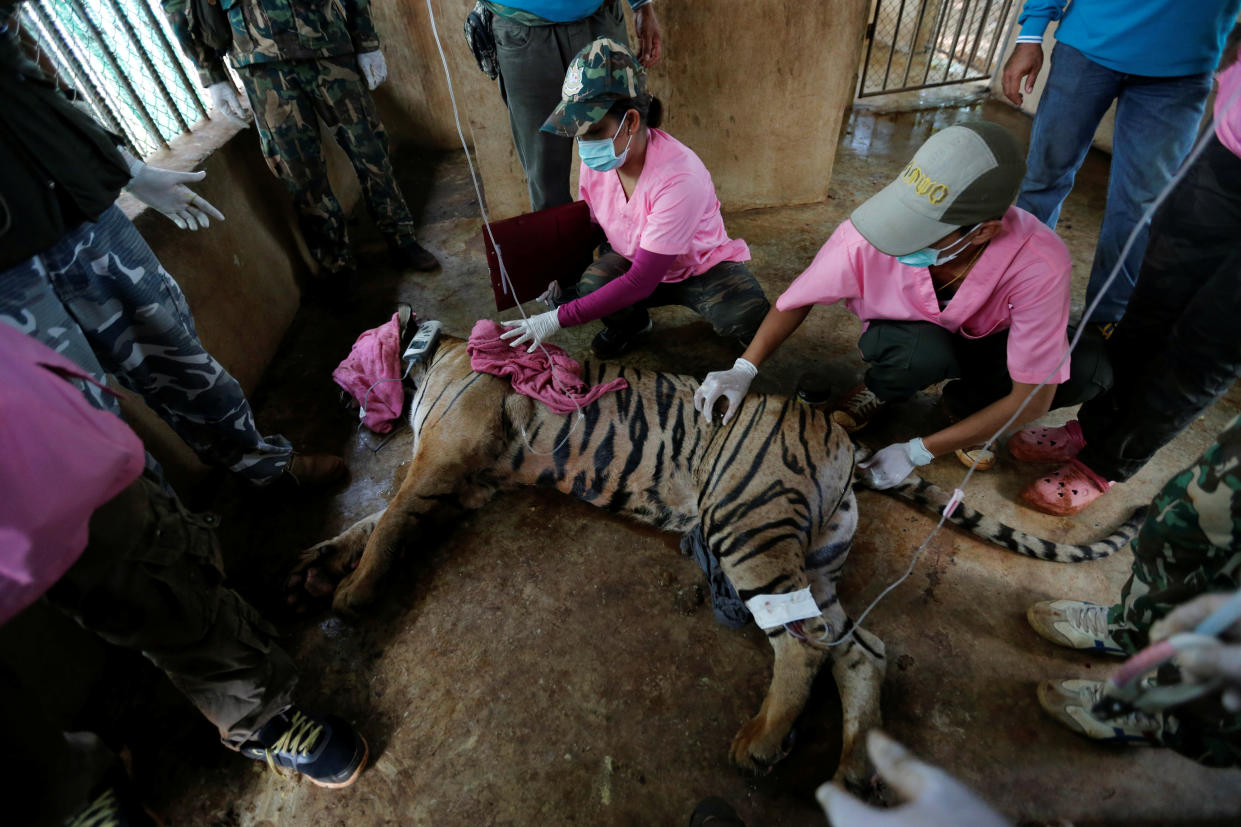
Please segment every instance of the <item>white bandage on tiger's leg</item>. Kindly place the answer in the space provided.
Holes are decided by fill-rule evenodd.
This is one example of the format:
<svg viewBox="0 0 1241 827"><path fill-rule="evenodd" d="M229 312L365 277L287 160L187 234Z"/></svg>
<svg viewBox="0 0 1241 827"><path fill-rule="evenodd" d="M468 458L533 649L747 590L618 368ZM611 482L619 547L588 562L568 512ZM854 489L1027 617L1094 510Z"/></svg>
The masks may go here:
<svg viewBox="0 0 1241 827"><path fill-rule="evenodd" d="M813 597L809 586L800 590L782 594L761 594L746 600L746 605L754 617L756 623L765 631L791 624L796 624L800 621L821 616L821 611Z"/></svg>

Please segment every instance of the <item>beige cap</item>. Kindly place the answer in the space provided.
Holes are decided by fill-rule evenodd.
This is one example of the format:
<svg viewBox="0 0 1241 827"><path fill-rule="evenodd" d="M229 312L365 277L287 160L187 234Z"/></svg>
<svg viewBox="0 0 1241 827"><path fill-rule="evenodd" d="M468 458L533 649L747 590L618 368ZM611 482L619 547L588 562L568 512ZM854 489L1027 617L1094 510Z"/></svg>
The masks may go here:
<svg viewBox="0 0 1241 827"><path fill-rule="evenodd" d="M938 132L925 141L897 179L859 206L850 216L855 228L875 247L888 255L902 256L926 247L958 228L1001 217L1015 199L1026 171L1024 155L1015 137L1006 128L984 120L953 125Z"/></svg>

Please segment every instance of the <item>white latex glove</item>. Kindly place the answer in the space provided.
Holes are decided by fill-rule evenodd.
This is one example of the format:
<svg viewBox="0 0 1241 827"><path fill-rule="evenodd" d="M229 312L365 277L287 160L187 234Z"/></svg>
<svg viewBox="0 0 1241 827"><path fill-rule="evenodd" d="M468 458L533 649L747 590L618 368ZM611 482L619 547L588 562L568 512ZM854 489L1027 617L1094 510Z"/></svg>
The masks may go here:
<svg viewBox="0 0 1241 827"><path fill-rule="evenodd" d="M211 84L206 90L214 108L227 118L243 126L248 125L252 117L251 110L239 100L235 89L231 82L226 80Z"/></svg>
<svg viewBox="0 0 1241 827"><path fill-rule="evenodd" d="M152 167L137 159L122 147L121 152L129 167L131 179L125 188L138 199L162 213L182 229L194 230L209 227L209 216L221 221L225 218L214 206L188 188L185 184L202 181L206 173L202 171L187 173Z"/></svg>
<svg viewBox="0 0 1241 827"><path fill-rule="evenodd" d="M879 490L887 489L896 486L911 474L915 467L925 465L935 459L926 449L921 438L916 438L906 443L895 443L879 451L869 459L858 464L858 468L864 481L869 487Z"/></svg>
<svg viewBox="0 0 1241 827"><path fill-rule="evenodd" d="M509 343L512 348L530 341L527 353L532 352L540 345L561 329L557 310L552 310L523 319L501 322L501 324L513 328L500 335L502 339L515 339Z"/></svg>
<svg viewBox="0 0 1241 827"><path fill-rule="evenodd" d="M368 89L374 90L387 79L387 70L386 61L381 51L375 50L370 52L362 53L357 55L357 63L366 80Z"/></svg>
<svg viewBox="0 0 1241 827"><path fill-rule="evenodd" d="M819 787L815 795L834 827L1004 827L1008 822L964 785L942 770L919 760L898 743L878 730L868 732L867 744L868 752L879 774L907 803L895 808L881 809L865 804L836 784L828 783Z"/></svg>
<svg viewBox="0 0 1241 827"><path fill-rule="evenodd" d="M551 308L556 308L560 303L563 293L562 289L558 281L551 281L546 289L536 300Z"/></svg>
<svg viewBox="0 0 1241 827"><path fill-rule="evenodd" d="M1241 712L1241 622L1237 622L1221 633L1217 643L1193 648L1179 654L1176 660L1186 678L1199 682L1219 678L1226 684L1220 699L1224 707L1233 712ZM1178 633L1191 632L1219 607L1233 597L1233 593L1216 593L1201 596L1184 604L1153 625L1150 631L1151 643L1158 642Z"/></svg>
<svg viewBox="0 0 1241 827"><path fill-rule="evenodd" d="M744 358L738 358L731 369L709 373L694 394L694 405L696 410L710 422L715 404L721 396L727 399L728 405L721 421L726 424L738 409L753 379L757 373L757 367Z"/></svg>

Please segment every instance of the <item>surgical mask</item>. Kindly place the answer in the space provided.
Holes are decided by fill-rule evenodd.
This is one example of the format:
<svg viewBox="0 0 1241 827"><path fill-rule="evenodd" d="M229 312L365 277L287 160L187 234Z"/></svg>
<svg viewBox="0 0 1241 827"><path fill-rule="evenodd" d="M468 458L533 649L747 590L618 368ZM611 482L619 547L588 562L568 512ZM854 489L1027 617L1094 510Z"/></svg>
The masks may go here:
<svg viewBox="0 0 1241 827"><path fill-rule="evenodd" d="M612 170L624 163L632 140L632 134L619 156L615 153L614 142L623 127L627 118L627 112L611 139L584 140L578 137L578 147L579 155L583 163L593 170L603 172Z"/></svg>
<svg viewBox="0 0 1241 827"><path fill-rule="evenodd" d="M947 247L942 249L926 247L909 254L897 257L899 262L908 266L917 267L926 267L943 265L953 260L962 254L969 246L967 242L968 238L980 225L976 224L966 231L960 239Z"/></svg>

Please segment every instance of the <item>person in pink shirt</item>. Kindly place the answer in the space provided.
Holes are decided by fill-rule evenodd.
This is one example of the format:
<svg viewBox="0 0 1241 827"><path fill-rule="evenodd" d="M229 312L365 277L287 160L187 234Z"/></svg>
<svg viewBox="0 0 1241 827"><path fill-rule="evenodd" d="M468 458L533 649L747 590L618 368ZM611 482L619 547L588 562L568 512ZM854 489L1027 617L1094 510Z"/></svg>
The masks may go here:
<svg viewBox="0 0 1241 827"><path fill-rule="evenodd" d="M143 652L217 728L223 743L244 755L299 773L320 786L335 788L351 785L367 763L367 743L341 718L308 713L292 703L298 668L280 647L275 632L241 596L225 586L219 546L211 520L191 514L145 465L143 444L120 418L89 403L83 388L101 389L87 370L11 326L0 323L0 553L0 633L10 633L9 622L41 598L111 644ZM93 812L100 823L148 824L104 743L89 733L63 734L41 713L34 688L22 684L20 664L0 662L0 722L9 752L22 758L6 765L5 782L22 793L7 801L7 823L65 823L75 813Z"/></svg>
<svg viewBox="0 0 1241 827"><path fill-rule="evenodd" d="M694 398L697 409L709 418L721 396L727 401L724 422L735 413L760 364L802 323L814 305L841 302L864 323L859 348L868 366L864 381L839 402L831 417L851 432L862 428L875 412L944 379L956 378L944 388L944 403L954 423L942 430L882 449L863 466L871 484L881 489L898 484L915 468L940 455L982 444L1026 401L1017 424L1030 421L1055 406L1076 404L1095 395L1110 385L1110 369L1096 348L1069 356L1066 332L1070 298L1071 261L1063 241L1028 213L1012 206L1024 173L1023 153L1014 137L999 125L981 121L948 126L928 139L893 183L861 205L832 235L809 266L777 300L749 347L730 370L709 373Z"/></svg>
<svg viewBox="0 0 1241 827"><path fill-rule="evenodd" d="M1214 106L1214 135L1152 219L1149 243L1126 312L1106 345L1116 376L1112 389L1082 406L1077 418L1062 426L1026 429L1009 439L1009 452L1020 461L1064 463L1057 470L1041 475L1022 492L1022 500L1037 510L1062 516L1077 513L1108 491L1114 483L1130 479L1161 449L1229 389L1241 372L1241 337L1237 334L1241 308L1241 62L1238 58L1239 26L1227 45Z"/></svg>
<svg viewBox="0 0 1241 827"><path fill-rule="evenodd" d="M603 319L605 327L592 341L592 349L599 358L611 358L626 352L652 325L647 308L672 304L690 307L711 322L716 334L748 345L770 307L761 287L744 263L751 257L745 241L727 236L711 176L699 158L669 134L658 129L662 111L660 102L645 91L644 71L624 45L602 37L579 52L570 65L562 90L562 101L543 126L544 131L577 138L582 163L578 190L611 247L583 275L577 285L578 298L531 318L505 323L513 328L504 334L513 346L528 344L531 351L561 328ZM548 303L557 303L558 286L550 285Z"/></svg>

